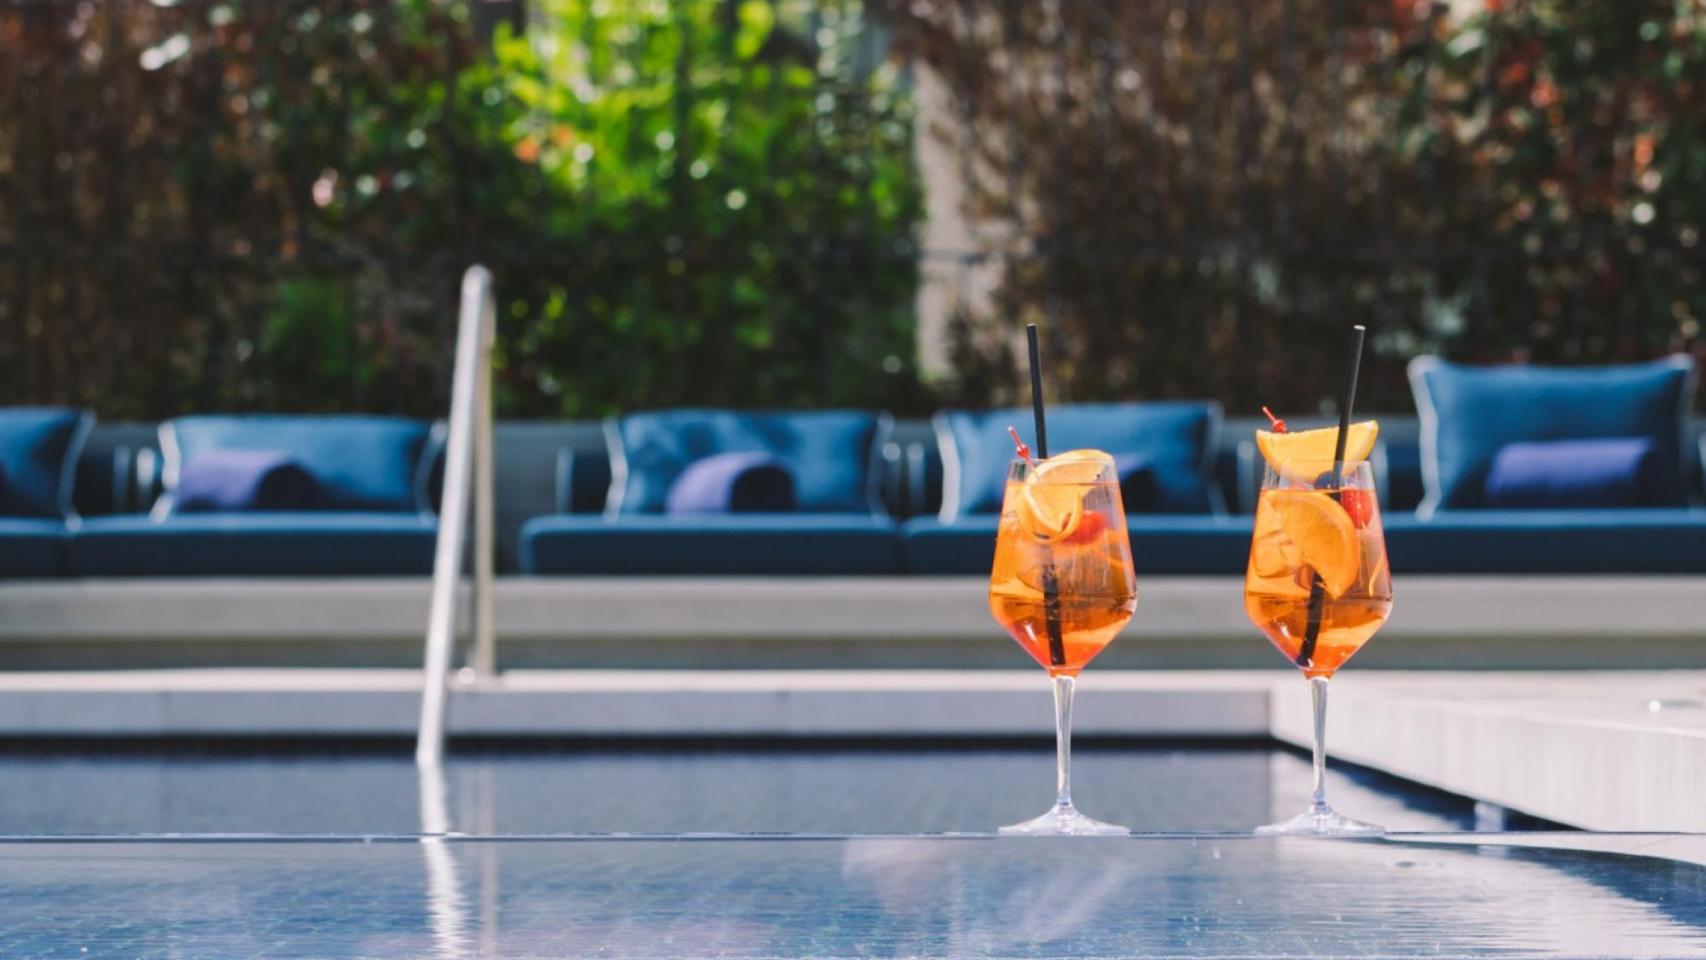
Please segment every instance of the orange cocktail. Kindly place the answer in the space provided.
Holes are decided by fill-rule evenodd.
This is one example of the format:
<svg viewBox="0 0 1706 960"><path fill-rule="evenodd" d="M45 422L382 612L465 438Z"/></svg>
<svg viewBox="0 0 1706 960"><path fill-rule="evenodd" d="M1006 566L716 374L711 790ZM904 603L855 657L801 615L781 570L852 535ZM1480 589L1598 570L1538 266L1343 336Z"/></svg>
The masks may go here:
<svg viewBox="0 0 1706 960"><path fill-rule="evenodd" d="M1111 459L1096 451L1075 451L1041 462L1033 471L1021 460L1008 480L991 578L990 603L995 620L1051 675L1077 675L1119 632L1134 615L1136 591L1125 518ZM1058 646L1050 626L1050 577L1054 594L1052 610L1058 629Z"/></svg>
<svg viewBox="0 0 1706 960"><path fill-rule="evenodd" d="M1245 585L1245 607L1250 618L1278 650L1310 679L1315 718L1315 790L1310 808L1293 820L1260 829L1264 833L1358 836L1379 834L1382 828L1340 816L1325 801L1325 720L1328 679L1384 625L1392 609L1392 585L1373 476L1367 462L1379 430L1373 420L1334 430L1309 431L1297 434L1258 432L1257 441L1267 463L1255 517Z"/></svg>
<svg viewBox="0 0 1706 960"><path fill-rule="evenodd" d="M1112 458L1099 450L1077 450L1039 461L1017 459L1010 468L992 567L989 600L994 619L1053 677L1057 725L1057 802L1048 814L1002 830L1007 833L1046 834L1124 833L1125 829L1096 821L1076 811L1070 797L1070 718L1075 676L1129 623L1136 606L1136 588L1127 528Z"/></svg>
<svg viewBox="0 0 1706 960"><path fill-rule="evenodd" d="M1383 626L1392 608L1391 582L1379 513L1373 491L1356 484L1365 465L1351 465L1338 485L1299 489L1281 486L1264 489L1259 496L1245 590L1246 611L1256 626L1309 677L1330 676Z"/></svg>

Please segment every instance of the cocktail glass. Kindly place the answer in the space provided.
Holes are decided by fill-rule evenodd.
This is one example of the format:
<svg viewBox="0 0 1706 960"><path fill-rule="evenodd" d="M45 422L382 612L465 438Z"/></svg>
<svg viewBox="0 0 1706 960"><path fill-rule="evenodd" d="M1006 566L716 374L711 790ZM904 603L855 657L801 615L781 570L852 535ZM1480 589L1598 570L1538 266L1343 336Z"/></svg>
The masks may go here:
<svg viewBox="0 0 1706 960"><path fill-rule="evenodd" d="M1258 834L1334 836L1372 836L1384 833L1384 828L1342 816L1326 802L1324 735L1329 681L1333 674L1369 640L1387 620L1392 606L1391 580L1372 474L1367 463L1300 460L1268 464L1259 496L1245 587L1246 610L1251 620L1309 680L1313 704L1313 797L1308 809L1291 820L1258 828Z"/></svg>
<svg viewBox="0 0 1706 960"><path fill-rule="evenodd" d="M1136 587L1125 517L1113 459L1101 451L1078 450L1040 461L1015 460L1008 475L991 579L989 604L996 621L1048 672L1053 682L1057 746L1057 798L1051 810L1034 819L1000 829L1003 834L1030 835L1127 834L1128 829L1086 817L1073 806L1070 788L1070 742L1075 677L1128 624L1136 605Z"/></svg>

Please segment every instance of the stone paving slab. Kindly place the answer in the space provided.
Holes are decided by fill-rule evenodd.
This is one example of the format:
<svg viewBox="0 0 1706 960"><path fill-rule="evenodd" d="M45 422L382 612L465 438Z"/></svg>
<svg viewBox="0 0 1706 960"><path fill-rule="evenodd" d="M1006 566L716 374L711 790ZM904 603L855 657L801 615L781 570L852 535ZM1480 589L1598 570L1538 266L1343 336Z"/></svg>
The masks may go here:
<svg viewBox="0 0 1706 960"><path fill-rule="evenodd" d="M1533 674L1357 671L1344 670L1331 686L1328 743L1332 755L1427 784L1586 829L1706 831L1706 675L1700 671L1650 671ZM1277 686L1272 693L1272 733L1280 739L1300 746L1309 743L1312 722L1305 684L1293 680L1291 691Z"/></svg>
<svg viewBox="0 0 1706 960"><path fill-rule="evenodd" d="M499 579L494 607L501 657L509 666L944 667L1015 665L1010 647L989 619L986 580L973 577L783 578L514 578ZM414 665L425 629L428 588L426 579L259 579L81 580L0 583L0 650L14 667L78 667L88 663L158 666L258 662L281 665ZM1706 666L1705 577L1404 577L1391 621L1359 662L1389 667L1605 668ZM1241 577L1140 578L1138 616L1105 656L1108 664L1129 668L1263 667L1271 655L1244 615Z"/></svg>
<svg viewBox="0 0 1706 960"><path fill-rule="evenodd" d="M1600 830L1706 830L1706 671L1500 672L1413 672L1357 670L1352 666L1334 680L1327 741L1333 756L1553 821ZM458 684L452 696L451 730L462 735L586 737L1048 737L1049 695L1041 671L512 671L496 679ZM0 736L412 736L418 711L418 672L398 670L296 670L292 669L0 674ZM1293 671L1096 671L1084 675L1076 727L1085 736L1278 739L1306 748L1310 725L1306 685Z"/></svg>
<svg viewBox="0 0 1706 960"><path fill-rule="evenodd" d="M1029 736L1048 733L1051 714L1049 687L1042 671L534 671L516 670L489 680L458 683L451 697L451 733L494 736L926 736L930 737ZM407 670L209 669L156 671L0 673L0 736L298 735L311 734L413 736L419 716L420 672ZM1084 735L1266 738L1268 730L1268 674L1199 672L1160 675L1122 671L1089 671L1081 683L1077 727Z"/></svg>

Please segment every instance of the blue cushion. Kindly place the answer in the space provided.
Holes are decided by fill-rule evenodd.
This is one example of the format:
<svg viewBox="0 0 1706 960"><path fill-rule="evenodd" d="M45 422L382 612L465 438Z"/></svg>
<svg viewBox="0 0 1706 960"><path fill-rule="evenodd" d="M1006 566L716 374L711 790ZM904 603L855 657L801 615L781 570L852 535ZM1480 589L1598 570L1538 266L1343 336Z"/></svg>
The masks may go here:
<svg viewBox="0 0 1706 960"><path fill-rule="evenodd" d="M172 508L177 513L306 510L315 506L316 488L313 475L282 451L219 450L203 454L183 465L180 471Z"/></svg>
<svg viewBox="0 0 1706 960"><path fill-rule="evenodd" d="M565 515L536 518L523 525L521 559L523 572L535 574L708 574L859 575L890 574L899 572L899 539L893 521L874 517L827 514L743 515L685 517L651 516L605 518Z"/></svg>
<svg viewBox="0 0 1706 960"><path fill-rule="evenodd" d="M1538 508L1637 507L1658 505L1662 482L1656 471L1656 459L1652 441L1645 438L1611 438L1607 439L1512 443L1497 452L1487 478L1485 498L1489 508L1533 509Z"/></svg>
<svg viewBox="0 0 1706 960"><path fill-rule="evenodd" d="M422 458L431 432L424 422L398 418L354 416L203 416L179 418L162 426L162 444L167 454L167 487L174 490L181 466L213 451L260 450L285 452L315 477L319 509L353 511L419 511L427 508Z"/></svg>
<svg viewBox="0 0 1706 960"><path fill-rule="evenodd" d="M1216 513L1225 511L1213 473L1212 455L1221 414L1218 404L1167 402L1057 406L1048 412L1050 452L1058 453L1077 448L1097 448L1119 457L1146 459L1158 490L1156 513ZM1016 427L1029 443L1034 441L1032 414L1027 408L985 411L945 411L934 418L945 465L945 498L940 518L950 522L964 515L998 513L1009 465L1016 453L1007 427Z"/></svg>
<svg viewBox="0 0 1706 960"><path fill-rule="evenodd" d="M114 516L86 519L71 535L69 566L73 576L280 576L428 574L433 566L437 523L417 513L309 513L186 514L158 521L138 516Z"/></svg>
<svg viewBox="0 0 1706 960"><path fill-rule="evenodd" d="M0 408L0 473L5 481L0 486L0 516L48 518L62 518L70 515L71 485L75 460L82 440L87 431L88 419L81 411L58 408L21 408Z"/></svg>
<svg viewBox="0 0 1706 960"><path fill-rule="evenodd" d="M671 485L666 504L666 513L673 515L690 514L716 514L738 512L792 512L796 506L792 474L784 461L765 453L725 453L711 456L692 463Z"/></svg>
<svg viewBox="0 0 1706 960"><path fill-rule="evenodd" d="M1378 485L1382 488L1381 508L1388 513L1413 512L1421 503L1425 495L1420 449L1412 430L1409 436L1399 437L1389 436L1388 425L1383 418L1380 438L1372 461Z"/></svg>
<svg viewBox="0 0 1706 960"><path fill-rule="evenodd" d="M1706 510L1685 508L1649 509L1535 510L1485 510L1442 513L1431 519L1389 513L1383 521L1393 574L1419 573L1558 574L1667 574L1706 573Z"/></svg>
<svg viewBox="0 0 1706 960"><path fill-rule="evenodd" d="M1159 512L1163 503L1163 495L1154 469L1146 457L1131 455L1123 455L1115 458L1115 468L1121 493L1122 506L1127 514Z"/></svg>
<svg viewBox="0 0 1706 960"><path fill-rule="evenodd" d="M1142 515L1128 519L1136 575L1243 575L1247 562L1252 530L1250 517ZM938 575L958 574L988 576L993 562L998 516L977 516L946 524L934 519L914 519L902 526L903 565L908 573Z"/></svg>
<svg viewBox="0 0 1706 960"><path fill-rule="evenodd" d="M50 577L62 573L67 535L65 523L57 519L24 519L0 518L0 578Z"/></svg>
<svg viewBox="0 0 1706 960"><path fill-rule="evenodd" d="M797 510L814 513L873 513L879 509L873 453L879 432L887 428L887 416L854 411L768 413L685 409L629 415L608 425L614 476L609 513L623 515L661 514L666 508L669 489L690 464L716 454L734 452L766 453L786 462L794 479Z"/></svg>
<svg viewBox="0 0 1706 960"><path fill-rule="evenodd" d="M1419 511L1425 516L1436 510L1486 507L1486 480L1498 450L1513 442L1643 436L1653 442L1656 467L1660 475L1659 503L1678 506L1684 502L1686 469L1682 448L1688 408L1692 401L1694 364L1690 357L1680 355L1651 363L1603 368L1553 368L1514 366L1479 368L1448 364L1434 357L1418 357L1409 364L1410 379L1422 420L1421 453L1427 496Z"/></svg>

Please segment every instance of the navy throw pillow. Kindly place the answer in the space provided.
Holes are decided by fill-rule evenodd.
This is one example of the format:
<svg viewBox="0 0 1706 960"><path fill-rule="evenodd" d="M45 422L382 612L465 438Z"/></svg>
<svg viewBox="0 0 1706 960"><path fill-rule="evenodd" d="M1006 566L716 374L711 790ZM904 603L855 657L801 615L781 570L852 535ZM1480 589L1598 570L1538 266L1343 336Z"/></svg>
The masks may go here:
<svg viewBox="0 0 1706 960"><path fill-rule="evenodd" d="M1165 512L1164 494L1154 468L1149 458L1136 455L1120 455L1115 457L1115 465L1124 509L1127 514Z"/></svg>
<svg viewBox="0 0 1706 960"><path fill-rule="evenodd" d="M765 453L733 452L706 457L690 464L670 486L666 499L665 512L672 515L753 512L792 512L796 505L794 477L785 461Z"/></svg>
<svg viewBox="0 0 1706 960"><path fill-rule="evenodd" d="M1504 445L1496 454L1486 480L1485 497L1488 507L1519 509L1659 506L1663 501L1663 487L1658 454L1651 438L1630 437L1542 442L1521 442Z"/></svg>
<svg viewBox="0 0 1706 960"><path fill-rule="evenodd" d="M316 507L317 486L313 475L285 452L260 450L225 450L205 453L190 460L181 468L174 494L174 511L185 513L263 511L296 511Z"/></svg>
<svg viewBox="0 0 1706 960"><path fill-rule="evenodd" d="M70 512L70 489L73 470L90 417L75 409L14 407L0 409L0 466L5 472L5 486L0 491L0 517L62 518Z"/></svg>

